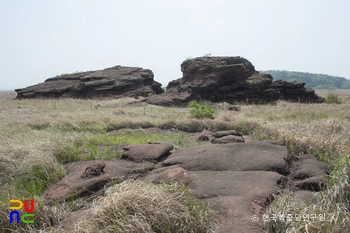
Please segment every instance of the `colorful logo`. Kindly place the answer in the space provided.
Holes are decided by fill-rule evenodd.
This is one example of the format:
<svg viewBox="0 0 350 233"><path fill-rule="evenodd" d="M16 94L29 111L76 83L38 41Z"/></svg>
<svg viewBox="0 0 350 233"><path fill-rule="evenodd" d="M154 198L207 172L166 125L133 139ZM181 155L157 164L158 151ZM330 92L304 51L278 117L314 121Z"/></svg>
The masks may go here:
<svg viewBox="0 0 350 233"><path fill-rule="evenodd" d="M16 222L17 224L21 222L28 224L34 224L34 213L31 213L34 211L35 205L35 201L30 199L30 209L28 205L29 201L29 200L24 200L24 205L23 202L20 200L10 200L10 208L11 212L10 211L9 218L10 224L12 224L15 216ZM22 214L17 210L19 210L23 208L26 213ZM13 206L11 206L12 203L17 203L17 205Z"/></svg>

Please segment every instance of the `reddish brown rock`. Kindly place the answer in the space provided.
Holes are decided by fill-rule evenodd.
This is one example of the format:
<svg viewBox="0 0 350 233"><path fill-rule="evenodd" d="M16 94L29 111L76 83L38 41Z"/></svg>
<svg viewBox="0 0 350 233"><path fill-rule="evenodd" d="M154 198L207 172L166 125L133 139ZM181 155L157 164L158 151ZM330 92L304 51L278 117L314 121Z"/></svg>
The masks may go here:
<svg viewBox="0 0 350 233"><path fill-rule="evenodd" d="M209 205L211 209L215 210L219 217L219 221L221 224L221 229L216 233L262 233L264 232L261 226L261 216L265 207L254 203L250 197L240 196L219 196L221 197L209 198L203 200ZM256 218L256 222L251 220Z"/></svg>
<svg viewBox="0 0 350 233"><path fill-rule="evenodd" d="M173 181L184 182L192 191L196 197L200 198L210 206L218 215L222 227L217 233L239 233L244 232L253 233L264 232L261 224L262 216L267 206L283 191L285 196L292 191L298 194L303 199L312 201L312 192L307 190L318 191L314 187L310 189L308 185L316 185L326 174L327 166L311 155L301 155L298 161L292 161L287 149L280 141L264 141L262 142L222 144L208 144L179 150L169 155L170 146L166 144L156 144L134 145L127 146L128 150L127 160L123 159L112 161L90 161L78 162L66 165L67 176L47 191L44 196L45 203L64 200L72 194L85 195L90 195L102 188L103 183L113 181L120 182L130 178L135 179L139 178L151 181L155 183ZM69 229L77 218L89 212L89 209L75 212L63 222L64 230ZM157 157L152 153L154 146L161 146L163 150L157 149ZM87 175L82 180L82 173ZM234 136L230 134L220 137Z"/></svg>
<svg viewBox="0 0 350 233"><path fill-rule="evenodd" d="M177 165L189 171L202 171L206 170L213 171L274 171L284 175L289 174L289 166L287 161L289 154L287 148L278 145L274 145L268 142L261 142L257 143L251 143L247 144L241 143L225 144L221 145L211 144L192 147L176 151L169 156L166 160L161 163L164 166Z"/></svg>
<svg viewBox="0 0 350 233"><path fill-rule="evenodd" d="M189 174L193 180L189 185L189 186L194 192L197 197L202 198L210 198L220 196L247 196L255 199L259 197L268 197L279 185L282 175L275 172L263 171L190 171Z"/></svg>
<svg viewBox="0 0 350 233"><path fill-rule="evenodd" d="M100 190L103 186L112 181L120 182L129 178L136 178L141 176L154 168L152 163L145 162L141 164L123 160L109 161L102 161L99 160L95 161L81 161L66 165L67 175L61 180L47 190L44 195L44 204L51 204L56 202L60 202L73 197L76 198L83 196L90 195Z"/></svg>
<svg viewBox="0 0 350 233"><path fill-rule="evenodd" d="M112 180L109 174L104 174L99 176L87 179L81 179L79 175L71 176L58 182L52 187L47 190L44 195L44 204L52 204L56 202L61 202L67 199L72 198L77 198L83 196L90 195L100 189L106 184Z"/></svg>
<svg viewBox="0 0 350 233"><path fill-rule="evenodd" d="M181 182L188 184L192 181L189 171L188 171L181 167L174 165L176 166L165 167L156 169L150 172L147 179L155 183L174 181Z"/></svg>
<svg viewBox="0 0 350 233"><path fill-rule="evenodd" d="M161 144L138 144L128 145L122 148L124 151L122 155L121 159L124 159L136 162L148 161L154 163L160 160L169 155L169 153L173 148L173 144L163 143Z"/></svg>

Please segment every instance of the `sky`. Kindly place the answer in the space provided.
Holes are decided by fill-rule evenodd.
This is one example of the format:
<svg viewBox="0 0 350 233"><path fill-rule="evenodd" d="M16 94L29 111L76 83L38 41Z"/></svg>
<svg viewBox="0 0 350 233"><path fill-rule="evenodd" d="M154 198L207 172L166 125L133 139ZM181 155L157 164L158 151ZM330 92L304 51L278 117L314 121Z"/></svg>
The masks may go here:
<svg viewBox="0 0 350 233"><path fill-rule="evenodd" d="M172 80L182 77L180 65L184 60L209 54L213 56L240 56L250 60L257 70L269 70L274 69L326 74L343 77L350 79L350 1L346 0L202 0L42 0L29 1L25 0L0 0L0 90L11 90L37 84L49 78L60 74L102 69L118 65L142 67L154 71L154 79L165 86Z"/></svg>

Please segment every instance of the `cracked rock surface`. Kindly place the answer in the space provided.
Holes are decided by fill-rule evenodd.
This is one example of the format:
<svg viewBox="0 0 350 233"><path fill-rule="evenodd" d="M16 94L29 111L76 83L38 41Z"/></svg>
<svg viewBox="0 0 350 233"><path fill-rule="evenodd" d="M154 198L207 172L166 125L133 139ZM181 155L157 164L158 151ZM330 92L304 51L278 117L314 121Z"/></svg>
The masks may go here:
<svg viewBox="0 0 350 233"><path fill-rule="evenodd" d="M315 192L322 190L325 186L323 180L327 170L327 164L319 161L312 155L301 155L298 161L292 161L287 148L277 141L263 141L247 143L207 144L179 150L172 153L173 146L169 144L149 144L127 145L121 158L113 161L84 161L66 164L67 175L55 185L46 191L44 198L46 204L65 200L73 195L79 195L85 197L102 190L103 186L113 181L121 182L127 179L143 179L157 183L163 181L180 181L186 183L193 191L194 195L209 205L218 215L221 226L219 233L233 233L244 232L249 233L264 232L259 222L254 223L250 220L254 214L261 218L266 208L280 193L293 191L301 193L303 197L308 198ZM88 209L78 211L69 216L64 224L67 228L80 216L88 213ZM221 139L230 135L237 137L243 137L232 132L219 133ZM214 135L210 133L209 138Z"/></svg>

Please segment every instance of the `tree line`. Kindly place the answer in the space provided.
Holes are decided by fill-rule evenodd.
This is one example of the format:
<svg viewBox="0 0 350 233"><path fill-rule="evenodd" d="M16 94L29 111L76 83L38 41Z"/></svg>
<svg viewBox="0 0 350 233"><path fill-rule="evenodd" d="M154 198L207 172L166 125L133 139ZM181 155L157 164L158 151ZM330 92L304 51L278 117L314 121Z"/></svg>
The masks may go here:
<svg viewBox="0 0 350 233"><path fill-rule="evenodd" d="M309 87L315 89L350 89L350 80L347 79L343 77L340 77L323 74L317 74L305 72L301 72L281 70L264 70L266 71L261 71L259 72L264 73L271 74L273 77L273 81L279 80L280 79L290 81L297 80L295 81L305 82L305 87Z"/></svg>

